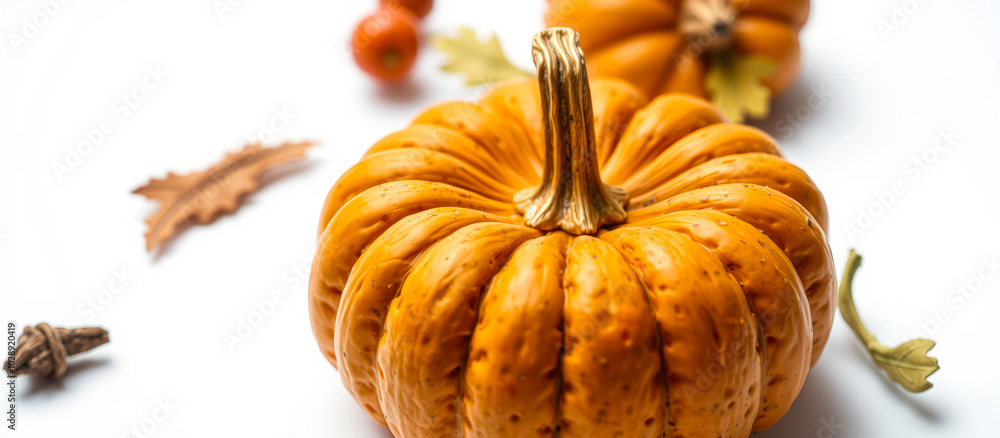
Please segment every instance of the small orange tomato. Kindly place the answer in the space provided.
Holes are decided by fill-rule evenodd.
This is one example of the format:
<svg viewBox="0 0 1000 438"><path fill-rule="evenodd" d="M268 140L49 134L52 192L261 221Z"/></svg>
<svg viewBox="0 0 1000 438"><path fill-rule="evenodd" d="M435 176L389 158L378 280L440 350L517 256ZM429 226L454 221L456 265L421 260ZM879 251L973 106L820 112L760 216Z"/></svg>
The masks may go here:
<svg viewBox="0 0 1000 438"><path fill-rule="evenodd" d="M382 8L386 8L395 11L404 8L412 12L419 17L424 17L429 14L433 6L433 0L380 0L380 4Z"/></svg>
<svg viewBox="0 0 1000 438"><path fill-rule="evenodd" d="M358 25L352 37L353 58L362 70L377 79L389 82L399 81L405 77L415 62L417 55L420 24L418 18L407 10L393 11L385 8L381 8L373 14L364 18Z"/></svg>

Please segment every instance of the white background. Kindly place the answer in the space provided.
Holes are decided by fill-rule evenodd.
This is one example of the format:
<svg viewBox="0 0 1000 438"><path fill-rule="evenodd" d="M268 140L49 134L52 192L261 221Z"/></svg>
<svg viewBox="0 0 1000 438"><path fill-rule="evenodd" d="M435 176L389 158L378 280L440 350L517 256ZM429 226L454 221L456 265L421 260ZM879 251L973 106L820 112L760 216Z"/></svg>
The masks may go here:
<svg viewBox="0 0 1000 438"><path fill-rule="evenodd" d="M376 1L247 0L220 19L212 1L71 0L16 52L7 39L41 9L34 1L0 0L0 299L0 320L19 324L84 322L109 328L113 343L75 359L63 380L18 378L18 432L0 435L36 437L119 437L152 416L159 400L177 406L151 436L387 437L354 403L314 344L307 317L304 261L312 256L318 210L329 187L377 138L404 126L420 108L445 99L471 99L481 92L437 71L442 57L425 50L412 83L390 89L378 87L356 70L345 47L353 25ZM855 282L861 314L884 343L896 345L922 330L931 334L942 366L929 393L913 396L898 390L875 371L840 317L823 357L789 414L763 437L829 437L827 423L842 437L994 437L999 402L1000 280L989 281L969 298L958 300L953 288L976 278L983 258L1000 254L1000 198L996 191L1000 152L1000 29L1000 6L992 0L927 0L886 38L878 27L904 0L823 0L814 2L811 18L802 35L804 58L799 82L774 105L772 118L757 124L781 138L791 160L807 170L825 193L831 212L830 240L839 266L853 246L867 258ZM293 113L294 119L273 141L319 140L306 161L253 196L237 214L190 229L156 255L144 251L144 219L156 205L130 192L151 177L203 169L268 126L275 110ZM459 24L497 33L516 63L530 68L529 39L541 26L542 0L492 2L440 0L427 23L429 32L452 32ZM276 288L289 296L244 343L229 352L222 338ZM106 117L115 128L61 183L51 167ZM158 66L170 75L123 119L113 108L116 99L142 82L147 68ZM120 268L135 279L100 312L80 313L88 298L96 297ZM806 104L815 87L833 93L816 109L801 109L802 123L789 135L777 122ZM945 152L932 151L938 130L950 128L961 136ZM860 209L872 209L876 216L852 237L844 225L858 225ZM906 191L881 209L878 195L896 183ZM926 152L933 162L916 175L911 159Z"/></svg>

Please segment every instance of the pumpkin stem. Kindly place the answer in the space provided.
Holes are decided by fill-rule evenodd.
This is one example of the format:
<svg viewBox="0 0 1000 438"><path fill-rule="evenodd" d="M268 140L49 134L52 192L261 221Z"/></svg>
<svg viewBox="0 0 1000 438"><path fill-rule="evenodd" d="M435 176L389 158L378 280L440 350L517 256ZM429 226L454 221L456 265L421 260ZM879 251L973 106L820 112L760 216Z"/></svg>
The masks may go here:
<svg viewBox="0 0 1000 438"><path fill-rule="evenodd" d="M729 48L733 39L733 25L738 15L738 8L729 0L685 0L680 4L677 28L685 38L689 46L698 52L714 53Z"/></svg>
<svg viewBox="0 0 1000 438"><path fill-rule="evenodd" d="M601 180L597 160L592 103L586 67L577 32L568 28L551 28L534 35L532 55L538 71L543 122L545 127L545 162L540 185L517 192L514 198L515 209L523 215L527 225L540 230L560 229L573 234L592 234L603 225L621 223L628 217L623 206L629 197L624 190L607 185Z"/></svg>

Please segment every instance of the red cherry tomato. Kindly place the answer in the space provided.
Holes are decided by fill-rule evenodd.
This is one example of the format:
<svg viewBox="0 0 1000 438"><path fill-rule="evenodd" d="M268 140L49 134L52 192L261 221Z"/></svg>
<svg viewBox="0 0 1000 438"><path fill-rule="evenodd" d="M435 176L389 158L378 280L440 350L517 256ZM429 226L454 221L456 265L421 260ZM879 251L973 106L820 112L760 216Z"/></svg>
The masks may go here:
<svg viewBox="0 0 1000 438"><path fill-rule="evenodd" d="M352 37L352 48L355 61L361 69L377 79L388 82L398 81L406 77L416 60L419 44L419 19L407 10L392 11L385 8L381 8L373 14L364 18L358 25Z"/></svg>
<svg viewBox="0 0 1000 438"><path fill-rule="evenodd" d="M380 4L383 9L388 9L394 11L404 8L410 11L419 17L424 17L429 14L433 6L433 0L380 0Z"/></svg>

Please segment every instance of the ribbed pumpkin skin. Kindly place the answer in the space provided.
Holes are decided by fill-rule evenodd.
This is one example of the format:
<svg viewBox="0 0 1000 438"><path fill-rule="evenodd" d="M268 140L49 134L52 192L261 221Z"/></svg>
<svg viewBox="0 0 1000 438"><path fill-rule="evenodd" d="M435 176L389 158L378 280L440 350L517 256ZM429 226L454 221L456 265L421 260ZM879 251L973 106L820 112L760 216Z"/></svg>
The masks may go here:
<svg viewBox="0 0 1000 438"><path fill-rule="evenodd" d="M346 388L375 421L387 425L396 437L517 437L530 436L593 437L743 437L772 425L788 410L827 340L833 316L834 267L824 230L828 216L822 195L805 173L783 159L776 141L755 128L727 123L708 103L686 95L664 95L650 102L635 87L616 80L591 80L598 157L604 182L625 188L631 196L627 222L591 235L573 236L562 231L542 232L526 226L510 202L515 192L538 183L544 152L538 85L531 78L499 84L477 103L445 103L423 112L410 127L382 139L332 187L323 209L319 247L313 264L309 304L314 333L325 356L339 370Z"/></svg>
<svg viewBox="0 0 1000 438"><path fill-rule="evenodd" d="M684 0L551 0L545 18L547 26L561 26L573 28L580 33L582 50L588 54L587 63L592 77L608 77L624 79L634 84L651 96L667 93L683 93L705 97L704 80L709 64L709 58L696 42L684 37L677 29L679 7ZM792 83L798 72L800 56L799 32L806 22L810 8L809 0L731 0L739 14L733 26L733 50L744 55L756 55L775 63L776 71L763 82L775 93L780 94Z"/></svg>

